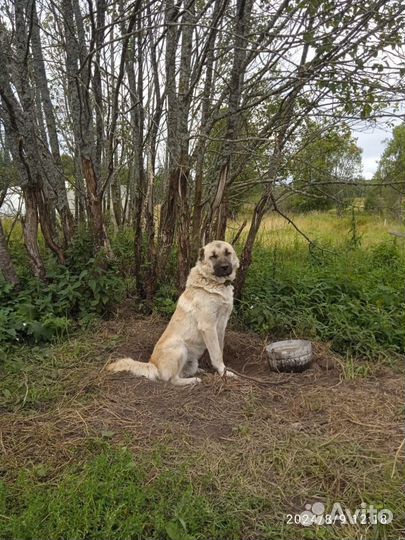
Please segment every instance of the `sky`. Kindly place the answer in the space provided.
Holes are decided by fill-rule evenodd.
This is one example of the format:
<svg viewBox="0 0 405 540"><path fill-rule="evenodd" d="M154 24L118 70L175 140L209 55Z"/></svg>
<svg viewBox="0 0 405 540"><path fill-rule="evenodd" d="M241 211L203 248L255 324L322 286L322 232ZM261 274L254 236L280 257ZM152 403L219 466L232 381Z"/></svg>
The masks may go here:
<svg viewBox="0 0 405 540"><path fill-rule="evenodd" d="M362 157L364 178L368 179L372 178L377 168L379 160L387 144L387 140L391 138L392 128L376 127L374 128L370 128L359 131L353 130L353 135L357 140L358 146L363 149Z"/></svg>

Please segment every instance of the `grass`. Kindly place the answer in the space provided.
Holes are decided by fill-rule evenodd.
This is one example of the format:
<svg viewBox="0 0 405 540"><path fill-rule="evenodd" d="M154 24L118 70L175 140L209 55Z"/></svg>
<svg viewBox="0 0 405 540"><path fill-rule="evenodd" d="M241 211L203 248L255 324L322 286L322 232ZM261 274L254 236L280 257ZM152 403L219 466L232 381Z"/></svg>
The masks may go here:
<svg viewBox="0 0 405 540"><path fill-rule="evenodd" d="M405 352L405 306L403 294L403 268L405 264L405 241L388 236L386 230L399 229L398 225L386 224L382 235L379 221L373 222L370 215L338 217L330 213L297 216L296 222L311 237L318 242L318 247L311 248L302 237L280 218L268 218L255 249L253 263L249 271L242 302L237 306L238 315L247 327L269 338L298 337L316 339L331 343L333 349L341 354L371 359L382 358L389 359Z"/></svg>
<svg viewBox="0 0 405 540"><path fill-rule="evenodd" d="M245 503L209 496L209 489L214 483L212 478L204 477L200 481L204 489L190 481L187 463L182 464L173 469L165 464L165 450L154 449L149 453L134 457L127 449L102 448L100 454L79 467L73 467L63 473L54 486L45 480L46 471L42 470L38 474L38 468L21 473L11 492L3 491L3 513L8 515L1 532L3 538L69 538L73 539L176 538L234 538L240 532L242 517L238 512Z"/></svg>
<svg viewBox="0 0 405 540"><path fill-rule="evenodd" d="M249 327L266 339L295 336L325 341L342 354L331 374L321 371L288 380L284 387L257 387L245 381L228 385L211 378L200 388L188 392L129 378L113 381L99 372L111 356L126 347L136 358L146 354L164 323L153 318L141 323L126 317L105 323L96 320L89 326L48 344L9 346L3 354L0 387L0 451L2 455L0 493L0 539L98 539L272 539L390 539L403 538L403 462L401 454L403 403L399 355L403 350L404 308L403 295L404 241L391 238L386 231L399 229L398 225L365 214L338 218L332 213L297 216L296 224L329 251L309 250L305 240L280 218L266 218L249 274L244 299L238 304L233 324ZM392 510L395 519L389 525L314 525L306 528L288 521L317 500L329 511L336 501L353 512L363 503ZM170 286L160 291L156 308L167 316L173 308ZM242 350L250 335L242 333L236 347ZM260 353L260 339L256 349L246 348L254 361Z"/></svg>
<svg viewBox="0 0 405 540"><path fill-rule="evenodd" d="M62 472L42 464L23 469L14 483L3 483L0 492L0 538L17 539L114 539L141 538L183 540L192 539L285 538L292 539L297 537L334 539L353 538L400 538L404 498L401 487L402 477L397 471L391 480L392 463L376 452L371 452L353 443L328 444L323 438L300 435L286 436L269 447L269 441L265 436L263 453L256 453L256 433L244 434L234 441L236 446L240 444L240 453L207 443L202 449L192 448L178 456L176 445L156 446L135 454L124 447L113 447L102 441L93 442L93 455L82 462L66 467ZM297 515L305 508L305 502L322 501L329 513L335 501L354 511L363 503L391 510L396 518L391 524L379 527L359 525L314 526L307 530L290 522L289 516Z"/></svg>
<svg viewBox="0 0 405 540"><path fill-rule="evenodd" d="M68 399L77 392L78 387L84 383L84 376L94 364L94 359L103 356L116 347L118 340L117 336L109 336L101 345L97 344L97 352L95 352L95 341L100 340L100 331L95 322L91 331L99 330L96 338L89 330L78 332L70 339L65 339L52 345L34 346L20 346L9 350L7 356L3 357L2 368L3 372L0 387L0 401L3 411L34 411L42 409L56 400L64 398Z"/></svg>
<svg viewBox="0 0 405 540"><path fill-rule="evenodd" d="M398 451L400 432L401 398L394 399L402 379L376 379L345 360L338 384L326 376L306 387L301 377L280 389L256 388L244 382L237 387L221 388L212 382L197 391L186 392L129 378L114 382L97 374L117 345L154 332L155 323L153 318L142 330L130 320L105 324L51 347L39 348L27 359L28 349L21 356L27 360L13 365L11 357L0 392L9 387L16 400L3 403L5 414L0 426L3 455L0 495L0 538L9 539L134 539L224 539L317 538L332 539L367 538L392 539L401 537L404 498L402 487L404 467ZM389 509L394 513L394 522L384 526L344 525L302 527L289 521L289 516L301 514L306 504L321 501L329 512L336 501L354 512L363 503ZM216 416L231 425L231 435L216 434L196 439L188 427L197 422L202 430L215 424ZM154 410L157 401L163 403L160 409ZM387 390L381 394L380 384Z"/></svg>
<svg viewBox="0 0 405 540"><path fill-rule="evenodd" d="M344 247L352 236L353 222L353 214L348 210L341 216L337 216L335 209L328 212L321 212L317 211L291 216L294 222L310 239L323 245L331 245L337 247ZM366 248L383 243L392 238L389 233L393 231L400 231L405 232L405 227L392 218L356 211L354 215L356 223L357 234L361 241L362 247ZM259 242L270 247L274 245L293 246L299 244L306 245L306 240L282 217L276 214L271 214L263 219L259 235ZM231 230L237 228L237 223L231 223ZM243 221L242 215L238 221Z"/></svg>

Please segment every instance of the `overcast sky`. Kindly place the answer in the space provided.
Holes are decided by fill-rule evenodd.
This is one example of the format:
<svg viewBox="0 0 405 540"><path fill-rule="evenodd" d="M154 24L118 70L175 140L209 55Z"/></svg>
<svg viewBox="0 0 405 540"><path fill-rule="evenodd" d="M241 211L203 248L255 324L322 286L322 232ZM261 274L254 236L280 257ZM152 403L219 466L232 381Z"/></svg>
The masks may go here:
<svg viewBox="0 0 405 540"><path fill-rule="evenodd" d="M368 179L372 178L377 168L378 162L385 148L387 143L386 141L391 138L392 131L391 128L377 127L373 129L371 128L360 131L353 130L353 134L358 140L358 146L363 149L362 159L363 163L363 173L365 178Z"/></svg>

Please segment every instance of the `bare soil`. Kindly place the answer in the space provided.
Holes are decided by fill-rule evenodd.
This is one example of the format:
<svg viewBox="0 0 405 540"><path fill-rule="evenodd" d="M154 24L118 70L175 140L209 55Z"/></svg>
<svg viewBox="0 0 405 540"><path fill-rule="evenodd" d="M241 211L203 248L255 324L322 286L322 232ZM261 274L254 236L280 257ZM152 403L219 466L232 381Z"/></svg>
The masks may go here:
<svg viewBox="0 0 405 540"><path fill-rule="evenodd" d="M67 390L60 400L37 412L3 415L0 425L2 436L0 443L9 462L15 466L43 461L44 457L62 464L70 462L77 451L94 438L103 438L117 442L122 441L134 449L160 441L173 441L180 447L195 447L209 442L230 448L240 444L240 436L246 429L260 451L260 444L275 444L294 433L309 437L322 437L326 444L352 441L394 457L402 440L403 395L403 376L386 367L376 370L372 377L351 380L344 377L342 360L331 353L326 345L314 343L315 357L311 368L302 373L285 374L271 372L268 367L262 340L253 334L229 330L226 335L225 364L248 376L264 380L260 382L247 379L223 379L213 372L203 375L203 383L191 388L174 387L169 384L139 379L125 373L112 375L103 369L111 359L126 355L146 362L166 323L163 319L152 317L147 319L127 318L105 323L100 333L94 337L94 352L83 361L83 366L68 383ZM113 345L106 350L102 345L112 340ZM206 357L202 364L209 363Z"/></svg>

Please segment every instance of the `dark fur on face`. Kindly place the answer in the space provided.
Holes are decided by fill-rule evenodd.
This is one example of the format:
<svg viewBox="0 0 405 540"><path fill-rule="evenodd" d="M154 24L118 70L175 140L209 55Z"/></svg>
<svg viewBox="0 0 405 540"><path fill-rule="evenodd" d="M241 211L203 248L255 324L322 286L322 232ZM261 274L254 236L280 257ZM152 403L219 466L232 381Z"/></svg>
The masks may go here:
<svg viewBox="0 0 405 540"><path fill-rule="evenodd" d="M219 278L226 278L232 275L231 279L234 279L236 269L239 265L239 262L232 246L226 242L220 241L214 241L199 250L199 261L206 269L210 268L213 275Z"/></svg>

